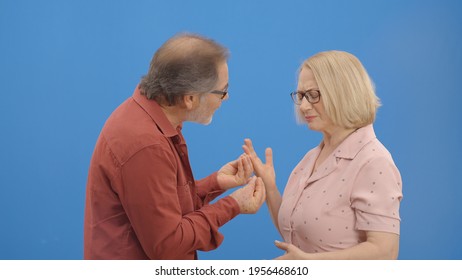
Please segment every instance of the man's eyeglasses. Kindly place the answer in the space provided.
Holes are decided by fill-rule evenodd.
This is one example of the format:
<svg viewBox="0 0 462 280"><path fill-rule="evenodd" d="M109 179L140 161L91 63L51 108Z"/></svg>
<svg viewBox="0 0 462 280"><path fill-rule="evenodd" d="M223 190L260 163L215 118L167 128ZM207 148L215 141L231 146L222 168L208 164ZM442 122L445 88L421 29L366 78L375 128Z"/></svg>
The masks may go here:
<svg viewBox="0 0 462 280"><path fill-rule="evenodd" d="M290 93L292 99L295 104L300 105L301 105L304 97L309 103L314 104L318 103L320 100L320 91L318 90L307 90L309 91L302 92L298 91Z"/></svg>
<svg viewBox="0 0 462 280"><path fill-rule="evenodd" d="M222 91L216 90L211 91L208 93L217 94L221 95L221 97L220 97L222 100L227 96L228 92L227 88L226 90Z"/></svg>

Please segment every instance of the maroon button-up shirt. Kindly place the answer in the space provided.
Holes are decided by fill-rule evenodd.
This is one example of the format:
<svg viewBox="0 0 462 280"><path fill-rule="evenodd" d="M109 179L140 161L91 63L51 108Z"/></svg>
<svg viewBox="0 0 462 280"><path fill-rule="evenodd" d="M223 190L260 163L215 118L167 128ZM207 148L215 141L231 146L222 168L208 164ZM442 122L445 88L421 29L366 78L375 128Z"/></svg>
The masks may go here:
<svg viewBox="0 0 462 280"><path fill-rule="evenodd" d="M239 207L236 201L228 196L219 200L213 204L207 204L223 192L218 188L216 172L201 181L195 181L190 167L186 144L179 128L174 129L158 104L142 95L137 88L132 96L117 108L108 119L99 136L90 165L87 186L84 228L84 259L197 259L196 250L208 251L217 248L223 240L223 236L218 232L218 228L239 214Z"/></svg>

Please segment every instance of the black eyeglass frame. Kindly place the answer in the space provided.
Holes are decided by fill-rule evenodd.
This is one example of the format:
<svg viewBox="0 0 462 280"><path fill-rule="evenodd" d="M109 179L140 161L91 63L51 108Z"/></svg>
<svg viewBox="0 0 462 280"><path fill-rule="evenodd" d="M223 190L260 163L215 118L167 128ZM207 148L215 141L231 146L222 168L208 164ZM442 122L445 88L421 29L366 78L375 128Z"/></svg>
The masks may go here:
<svg viewBox="0 0 462 280"><path fill-rule="evenodd" d="M319 102L320 100L321 94L319 90L307 90L309 91L301 92L297 91L293 92L290 93L291 98L296 105L301 105L303 98L303 97L311 104L315 104ZM302 96L299 100L298 95L299 94L303 95ZM317 94L314 96L310 93L314 92Z"/></svg>
<svg viewBox="0 0 462 280"><path fill-rule="evenodd" d="M218 90L215 90L211 91L208 93L217 94L221 95L220 99L223 100L226 96L227 94L228 96L228 90L222 91Z"/></svg>

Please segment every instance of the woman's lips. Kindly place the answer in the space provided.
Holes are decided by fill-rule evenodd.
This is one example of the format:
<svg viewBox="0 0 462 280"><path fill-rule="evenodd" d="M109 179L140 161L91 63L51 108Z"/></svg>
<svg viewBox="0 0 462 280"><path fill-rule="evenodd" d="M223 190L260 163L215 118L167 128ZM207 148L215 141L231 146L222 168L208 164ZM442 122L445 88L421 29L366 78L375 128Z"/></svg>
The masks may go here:
<svg viewBox="0 0 462 280"><path fill-rule="evenodd" d="M310 122L316 118L316 116L305 116L306 121Z"/></svg>

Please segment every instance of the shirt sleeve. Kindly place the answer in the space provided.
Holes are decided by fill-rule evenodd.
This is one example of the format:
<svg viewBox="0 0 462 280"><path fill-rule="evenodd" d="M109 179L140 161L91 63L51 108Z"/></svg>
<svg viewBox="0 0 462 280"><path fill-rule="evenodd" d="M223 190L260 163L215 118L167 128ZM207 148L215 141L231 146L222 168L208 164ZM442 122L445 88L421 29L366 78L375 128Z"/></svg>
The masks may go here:
<svg viewBox="0 0 462 280"><path fill-rule="evenodd" d="M205 205L209 203L214 199L225 192L225 191L220 189L218 185L217 176L217 172L214 172L214 173L207 177L196 181L196 185L198 189L198 193L197 194L199 198L202 202L202 205Z"/></svg>
<svg viewBox="0 0 462 280"><path fill-rule="evenodd" d="M239 214L239 207L236 201L230 197L226 197L211 205L204 206L198 210L183 215L179 197L183 198L181 203L193 203L189 189L177 184L177 167L175 162L171 160L174 156L172 151L160 145L154 145L145 148L138 152L123 165L121 173L123 184L123 189L119 195L130 222L146 254L152 259L180 259L186 254L196 250L208 251L217 248L223 240L223 236L218 232L218 228Z"/></svg>
<svg viewBox="0 0 462 280"><path fill-rule="evenodd" d="M355 209L356 221L356 226L357 230L387 232L399 234L400 228L399 206L402 198L402 193L401 178L398 170L392 161L385 157L381 157L371 160L363 166L357 175L351 196L351 206Z"/></svg>

